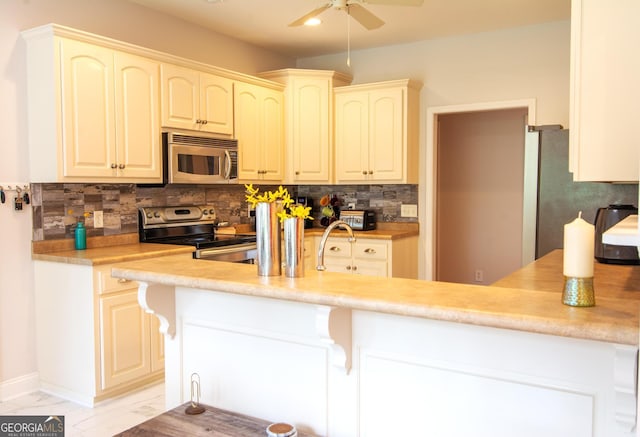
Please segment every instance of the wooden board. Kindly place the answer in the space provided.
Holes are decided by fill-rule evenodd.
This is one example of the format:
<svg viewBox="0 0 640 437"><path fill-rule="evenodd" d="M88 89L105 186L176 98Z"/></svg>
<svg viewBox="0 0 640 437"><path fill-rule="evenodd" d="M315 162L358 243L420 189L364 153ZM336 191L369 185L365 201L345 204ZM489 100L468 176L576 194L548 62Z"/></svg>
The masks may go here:
<svg viewBox="0 0 640 437"><path fill-rule="evenodd" d="M197 415L187 415L184 410L189 404L187 403L116 435L127 437L138 436L147 437L164 437L187 436L197 437L201 436L214 437L247 437L266 436L266 428L272 422L204 405L205 412ZM298 437L310 437L313 435L298 432Z"/></svg>

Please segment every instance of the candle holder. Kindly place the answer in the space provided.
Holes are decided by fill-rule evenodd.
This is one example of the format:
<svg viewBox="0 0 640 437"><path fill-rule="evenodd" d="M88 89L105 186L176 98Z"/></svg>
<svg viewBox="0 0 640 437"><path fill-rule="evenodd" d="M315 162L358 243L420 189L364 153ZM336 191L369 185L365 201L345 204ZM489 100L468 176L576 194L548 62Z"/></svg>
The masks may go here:
<svg viewBox="0 0 640 437"><path fill-rule="evenodd" d="M593 277L588 277L584 278L578 277L569 277L565 276L562 298L563 304L571 306L584 307L588 307L595 306L595 299L593 283Z"/></svg>

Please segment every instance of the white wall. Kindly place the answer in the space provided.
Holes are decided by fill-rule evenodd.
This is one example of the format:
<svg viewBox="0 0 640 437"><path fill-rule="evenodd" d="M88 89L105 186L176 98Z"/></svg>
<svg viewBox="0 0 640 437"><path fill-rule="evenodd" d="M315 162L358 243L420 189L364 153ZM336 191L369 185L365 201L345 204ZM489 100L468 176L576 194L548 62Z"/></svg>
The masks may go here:
<svg viewBox="0 0 640 437"><path fill-rule="evenodd" d="M432 181L426 179L430 173L427 169L426 138L433 136L433 132L427 132L427 108L535 99L535 125L560 124L569 128L569 85L570 21L564 21L498 31L452 37L351 52L351 69L346 66L346 53L298 59L297 68L333 69L350 73L354 76L353 84L403 78L411 78L422 82L421 100L420 183L419 190L420 206L419 216L421 228L419 261L421 278L428 278L431 247L426 247L425 224L432 211L426 211L427 191L432 189Z"/></svg>
<svg viewBox="0 0 640 437"><path fill-rule="evenodd" d="M25 62L24 45L19 34L21 30L53 22L208 63L247 74L294 66L294 60L205 30L196 26L163 15L122 0L0 0L0 93L2 103L0 111L0 182L29 182L27 155ZM37 365L35 355L33 289L33 272L31 258L31 211L15 212L9 202L0 207L0 401L34 388Z"/></svg>

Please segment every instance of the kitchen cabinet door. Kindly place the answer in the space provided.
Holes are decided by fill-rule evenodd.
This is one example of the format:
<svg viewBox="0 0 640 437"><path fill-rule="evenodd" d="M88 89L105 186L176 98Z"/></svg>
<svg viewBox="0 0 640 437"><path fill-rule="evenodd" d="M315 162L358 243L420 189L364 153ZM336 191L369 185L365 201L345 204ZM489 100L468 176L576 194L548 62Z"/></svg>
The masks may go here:
<svg viewBox="0 0 640 437"><path fill-rule="evenodd" d="M283 153L284 149L283 102L282 92L251 84L237 82L234 87L235 127L236 136L238 140L238 177L244 181L260 181L281 182L283 178Z"/></svg>
<svg viewBox="0 0 640 437"><path fill-rule="evenodd" d="M604 2L597 0L573 0L571 7L570 156L569 166L575 181L597 181L636 182L639 178L639 160L640 140L636 130L637 117L640 112L640 55L637 49L637 43L640 39L640 27L637 20L640 15L640 2L633 0L619 0L612 2Z"/></svg>
<svg viewBox="0 0 640 437"><path fill-rule="evenodd" d="M199 73L194 70L169 64L162 63L161 68L162 96L162 126L172 128L193 130L198 128L199 115L200 109L199 101L200 97L200 80Z"/></svg>
<svg viewBox="0 0 640 437"><path fill-rule="evenodd" d="M335 99L336 103L336 182L349 182L356 181L360 182L366 180L369 168L369 114L368 93L364 92L337 94Z"/></svg>
<svg viewBox="0 0 640 437"><path fill-rule="evenodd" d="M62 176L71 178L96 177L109 179L117 175L111 165L117 164L115 127L113 54L111 50L83 42L71 40L60 40L60 49L61 88L60 93L62 102L60 106L62 127Z"/></svg>
<svg viewBox="0 0 640 437"><path fill-rule="evenodd" d="M403 125L403 95L404 91L400 88L392 88L373 91L369 96L369 149L368 172L373 181L383 181L402 180L404 167L405 151L403 144L405 129Z"/></svg>
<svg viewBox="0 0 640 437"><path fill-rule="evenodd" d="M150 321L148 316L137 302L137 287L124 292L104 296L100 298L101 363L102 371L101 389L105 390L143 377L151 373L150 350Z"/></svg>
<svg viewBox="0 0 640 437"><path fill-rule="evenodd" d="M162 178L162 157L161 150L159 94L159 66L157 62L138 56L122 53L116 53L114 57L115 81L115 110L117 125L117 148L116 153L119 177L126 178L158 180Z"/></svg>
<svg viewBox="0 0 640 437"><path fill-rule="evenodd" d="M199 103L200 130L207 132L222 134L233 136L233 81L229 79L206 73L200 73L200 79L199 88L200 92Z"/></svg>
<svg viewBox="0 0 640 437"><path fill-rule="evenodd" d="M336 105L336 183L418 183L418 118L419 114L418 99L419 84L408 80L399 80L372 84L366 84L336 88L334 92Z"/></svg>

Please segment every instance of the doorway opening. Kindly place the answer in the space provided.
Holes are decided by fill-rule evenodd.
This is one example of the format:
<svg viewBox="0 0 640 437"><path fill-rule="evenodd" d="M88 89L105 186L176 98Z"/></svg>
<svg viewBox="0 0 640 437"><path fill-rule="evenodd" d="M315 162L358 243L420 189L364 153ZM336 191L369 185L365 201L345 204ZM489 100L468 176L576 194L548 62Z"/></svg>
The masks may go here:
<svg viewBox="0 0 640 437"><path fill-rule="evenodd" d="M425 279L487 285L519 268L534 258L535 243L535 180L529 183L526 158L529 154L525 146L526 123L534 124L535 104L534 99L493 103L429 108L427 123L427 152L426 173L427 181L425 231Z"/></svg>

